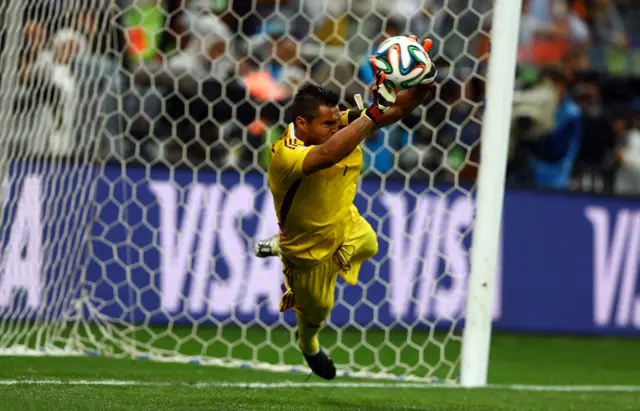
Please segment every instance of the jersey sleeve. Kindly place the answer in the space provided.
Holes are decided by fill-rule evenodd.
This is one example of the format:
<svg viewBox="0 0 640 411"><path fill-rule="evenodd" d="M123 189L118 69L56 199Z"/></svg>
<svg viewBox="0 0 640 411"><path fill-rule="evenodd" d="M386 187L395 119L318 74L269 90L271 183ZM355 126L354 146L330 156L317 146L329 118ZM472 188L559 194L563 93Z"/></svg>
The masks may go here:
<svg viewBox="0 0 640 411"><path fill-rule="evenodd" d="M285 143L280 146L273 155L271 160L270 169L276 179L283 182L296 180L303 177L302 166L304 160L313 146L304 146L293 144L287 144Z"/></svg>
<svg viewBox="0 0 640 411"><path fill-rule="evenodd" d="M348 109L342 113L339 121L339 125L340 127L344 127L361 117L364 112L364 110L354 110Z"/></svg>

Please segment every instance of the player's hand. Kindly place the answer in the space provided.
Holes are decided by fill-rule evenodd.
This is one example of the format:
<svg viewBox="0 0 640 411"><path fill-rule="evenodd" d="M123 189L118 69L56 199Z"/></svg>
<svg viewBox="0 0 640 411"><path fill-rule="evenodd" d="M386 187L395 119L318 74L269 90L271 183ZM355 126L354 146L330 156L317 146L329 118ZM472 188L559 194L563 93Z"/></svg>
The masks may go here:
<svg viewBox="0 0 640 411"><path fill-rule="evenodd" d="M373 87L373 102L377 107L383 111L395 103L396 97L398 91L389 85L385 81L386 73L381 72L376 75L376 81Z"/></svg>
<svg viewBox="0 0 640 411"><path fill-rule="evenodd" d="M375 75L375 81L372 87L373 104L383 111L394 103L396 99L397 90L393 88L390 84L386 82L386 74L377 68L375 57L371 57L370 62L373 68Z"/></svg>
<svg viewBox="0 0 640 411"><path fill-rule="evenodd" d="M437 70L434 64L429 59L430 69L428 73L427 73L423 79L419 84L424 85L428 87L432 87L434 85L437 74ZM429 39L425 39L423 43L423 48L428 58L429 56L429 52L433 45L433 40ZM417 42L418 40L415 35L410 35L409 38Z"/></svg>
<svg viewBox="0 0 640 411"><path fill-rule="evenodd" d="M386 78L386 74L378 69L376 65L375 57L371 57L370 61L375 75L375 81L372 87L372 92L373 102L365 112L365 115L371 120L376 123L382 117L382 113L388 108L394 104L398 91L385 82Z"/></svg>

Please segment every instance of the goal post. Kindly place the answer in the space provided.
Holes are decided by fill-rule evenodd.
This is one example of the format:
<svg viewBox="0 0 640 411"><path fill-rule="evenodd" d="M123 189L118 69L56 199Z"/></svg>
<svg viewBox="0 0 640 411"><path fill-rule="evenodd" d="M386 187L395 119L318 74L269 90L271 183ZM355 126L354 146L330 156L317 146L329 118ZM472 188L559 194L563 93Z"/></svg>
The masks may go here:
<svg viewBox="0 0 640 411"><path fill-rule="evenodd" d="M320 342L335 359L340 375L479 386L485 384L491 322L500 314L500 296L490 297L500 275L498 255L507 127L520 1L445 2L443 7L421 8L416 18L408 0L392 10L389 3L369 0L291 2L258 8L241 8L245 2L216 0L207 14L197 7L165 10L154 0L107 2L77 1L60 8L42 6L48 2L12 0L1 4L5 21L0 94L12 103L0 105L0 137L2 186L0 246L0 355L99 355L111 358L135 358L281 371L306 369L295 339L295 315L278 311L283 278L280 260L253 257L252 242L277 233L278 225L266 178L269 146L285 128L292 96L302 80L320 83L339 93L346 109L356 94L368 96L367 56L383 34L413 34L434 39L433 53L440 71L434 99L407 119L380 132L362 144L365 165L354 204L379 235L379 255L363 264L357 286L338 281L334 308L321 333ZM492 12L494 21L486 116L477 116L484 96L484 27ZM481 139L483 151L477 189L463 174L474 167ZM113 29L127 41L125 50L115 46Z"/></svg>
<svg viewBox="0 0 640 411"><path fill-rule="evenodd" d="M476 212L471 250L471 266L468 289L462 348L461 375L461 384L467 387L486 386L489 361L493 302L498 264L500 231L502 224L502 217L512 104L514 94L519 30L522 0L495 0L491 30L491 50L488 64L486 106L481 137L481 158L477 183Z"/></svg>

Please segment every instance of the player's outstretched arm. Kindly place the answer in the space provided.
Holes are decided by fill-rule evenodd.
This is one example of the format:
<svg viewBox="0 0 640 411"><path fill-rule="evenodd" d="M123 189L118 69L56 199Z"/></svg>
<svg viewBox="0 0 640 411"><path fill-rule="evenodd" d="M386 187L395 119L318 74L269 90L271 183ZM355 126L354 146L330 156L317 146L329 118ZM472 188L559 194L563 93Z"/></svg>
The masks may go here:
<svg viewBox="0 0 640 411"><path fill-rule="evenodd" d="M302 171L304 175L309 175L321 170L328 168L338 163L356 148L364 138L372 132L375 122L367 116L362 116L342 129L332 136L323 144L313 147L304 160L302 166Z"/></svg>
<svg viewBox="0 0 640 411"><path fill-rule="evenodd" d="M353 151L367 135L382 127L395 123L409 114L425 100L434 84L437 72L433 64L419 85L413 88L399 92L390 88L385 82L385 74L377 69L377 65L372 60L372 64L376 76L376 80L373 86L373 104L365 111L365 115L352 122L347 126L332 136L324 143L311 149L303 161L302 170L304 174L308 175L329 167L339 162ZM433 43L430 39L424 41L423 47L427 55ZM415 36L411 36L415 41Z"/></svg>
<svg viewBox="0 0 640 411"><path fill-rule="evenodd" d="M392 106L396 99L396 91L391 89L384 83L385 77L384 73L377 73L373 94L374 96L374 101L370 107L365 111L365 115L362 116L331 136L326 142L320 145L313 147L306 156L302 164L302 171L304 175L309 175L321 170L328 168L336 164L351 153L360 143L363 139L373 131L377 123L383 119L385 110Z"/></svg>
<svg viewBox="0 0 640 411"><path fill-rule="evenodd" d="M375 131L381 128L392 124L402 119L408 115L426 100L433 87L425 85L421 85L411 89L400 91L397 96L396 103L386 110L381 118L375 125L371 131Z"/></svg>

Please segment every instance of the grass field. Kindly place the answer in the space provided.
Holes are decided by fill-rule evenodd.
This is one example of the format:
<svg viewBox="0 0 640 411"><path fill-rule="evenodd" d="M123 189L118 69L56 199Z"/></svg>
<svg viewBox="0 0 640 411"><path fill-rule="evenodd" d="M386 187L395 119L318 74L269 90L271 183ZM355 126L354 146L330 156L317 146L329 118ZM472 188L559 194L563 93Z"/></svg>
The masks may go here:
<svg viewBox="0 0 640 411"><path fill-rule="evenodd" d="M632 339L550 337L535 336L496 335L492 341L490 372L490 388L472 390L417 383L408 383L358 379L342 377L328 383L302 373L271 373L248 369L231 369L189 364L172 364L138 360L114 359L99 357L0 357L0 410L343 410L520 410L640 410L640 341ZM288 349L285 360L299 363L300 355ZM253 355L240 349L239 356ZM263 359L269 359L267 354L261 354Z"/></svg>

